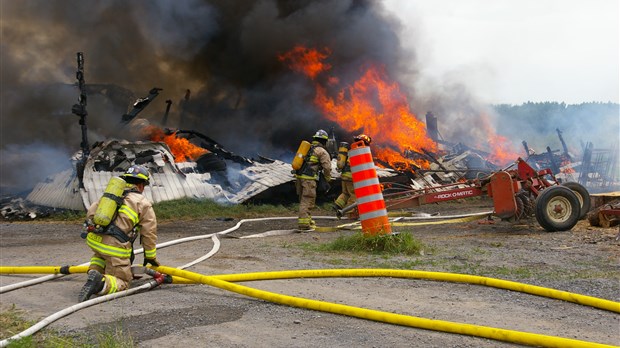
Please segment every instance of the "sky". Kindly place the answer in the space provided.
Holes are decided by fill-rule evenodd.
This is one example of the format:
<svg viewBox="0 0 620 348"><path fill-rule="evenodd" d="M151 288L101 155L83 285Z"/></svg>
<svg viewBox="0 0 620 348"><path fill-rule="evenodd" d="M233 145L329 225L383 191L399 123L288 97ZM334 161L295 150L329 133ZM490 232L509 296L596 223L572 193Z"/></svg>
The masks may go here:
<svg viewBox="0 0 620 348"><path fill-rule="evenodd" d="M403 46L414 47L422 69L420 73L430 81L445 81L454 80L465 83L476 96L485 102L492 103L520 104L528 101L538 102L553 101L577 104L584 102L619 102L620 61L619 0L522 0L518 1L470 0L384 0L386 8L400 19L403 26L401 38Z"/></svg>

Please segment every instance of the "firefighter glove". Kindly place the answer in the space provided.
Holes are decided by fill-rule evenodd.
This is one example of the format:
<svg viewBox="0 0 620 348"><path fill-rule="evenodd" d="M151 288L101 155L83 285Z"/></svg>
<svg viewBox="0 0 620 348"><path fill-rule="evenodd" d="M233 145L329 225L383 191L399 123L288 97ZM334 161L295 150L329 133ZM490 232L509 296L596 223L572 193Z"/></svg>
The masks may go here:
<svg viewBox="0 0 620 348"><path fill-rule="evenodd" d="M152 266L156 267L160 266L159 262L154 258L150 259L151 258L145 258L143 264L143 266L147 267L147 264L151 264Z"/></svg>

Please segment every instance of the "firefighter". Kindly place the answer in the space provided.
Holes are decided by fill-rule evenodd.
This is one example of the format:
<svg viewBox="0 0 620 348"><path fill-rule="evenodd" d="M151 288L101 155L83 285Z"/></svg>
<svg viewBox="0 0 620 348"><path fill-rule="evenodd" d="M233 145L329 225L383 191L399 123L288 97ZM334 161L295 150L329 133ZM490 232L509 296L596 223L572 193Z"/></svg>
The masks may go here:
<svg viewBox="0 0 620 348"><path fill-rule="evenodd" d="M92 221L99 202L94 202L87 211L87 244L94 252L90 262L87 281L82 288L79 294L79 302L87 300L94 294L101 295L108 294L127 289L133 277L131 266L133 259L133 242L139 234L144 251L144 259L143 266L159 266L156 256L157 226L156 216L151 203L142 194L145 188L149 183L149 171L141 165L133 165L121 176L127 184L120 204L113 220L103 232L94 229Z"/></svg>
<svg viewBox="0 0 620 348"><path fill-rule="evenodd" d="M353 183L349 157L347 156L346 161L339 161L337 170L341 172L341 193L334 202L336 207L335 208L340 210L353 204L356 202L356 198ZM372 141L371 137L364 134L360 134L354 137L354 142L364 141L363 142L365 146L369 146ZM358 211L356 207L347 214L347 218L355 220L359 218Z"/></svg>
<svg viewBox="0 0 620 348"><path fill-rule="evenodd" d="M312 220L310 212L315 206L319 176L322 175L328 183L331 179L331 158L325 147L328 140L328 133L321 129L314 134L311 146L300 169L295 171L296 181L296 191L300 199L298 222L298 228L301 230L312 230L315 226L315 222Z"/></svg>

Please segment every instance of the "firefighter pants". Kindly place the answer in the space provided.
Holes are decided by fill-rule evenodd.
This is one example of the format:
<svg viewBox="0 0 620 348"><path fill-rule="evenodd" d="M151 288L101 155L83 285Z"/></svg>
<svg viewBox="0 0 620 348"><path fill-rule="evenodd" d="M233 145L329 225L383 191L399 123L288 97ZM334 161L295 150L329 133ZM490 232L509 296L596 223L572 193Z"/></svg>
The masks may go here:
<svg viewBox="0 0 620 348"><path fill-rule="evenodd" d="M353 182L348 180L341 180L341 194L336 198L335 204L341 209L350 206L356 202L356 196L354 190ZM357 212L357 207L347 214L347 217L351 219L356 219L360 216Z"/></svg>
<svg viewBox="0 0 620 348"><path fill-rule="evenodd" d="M315 206L317 181L310 179L300 179L298 178L296 182L296 191L300 199L298 221L300 226L303 225L311 225L311 216L310 212Z"/></svg>
<svg viewBox="0 0 620 348"><path fill-rule="evenodd" d="M89 269L94 269L105 275L105 285L100 294L108 294L128 289L133 276L131 269L130 256L132 246L130 242L121 243L114 236L89 233L87 237L87 243L94 253L91 259Z"/></svg>

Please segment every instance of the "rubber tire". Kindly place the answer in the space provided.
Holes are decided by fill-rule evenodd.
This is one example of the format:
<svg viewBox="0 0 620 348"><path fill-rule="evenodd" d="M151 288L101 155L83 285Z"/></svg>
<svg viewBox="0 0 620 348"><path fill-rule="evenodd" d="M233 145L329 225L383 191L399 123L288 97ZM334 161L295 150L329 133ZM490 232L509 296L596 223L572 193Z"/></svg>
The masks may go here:
<svg viewBox="0 0 620 348"><path fill-rule="evenodd" d="M550 232L561 231L566 231L572 229L578 221L581 210L579 200L576 194L569 188L562 186L551 186L543 190L536 199L535 204L536 208L535 215L538 222L544 229ZM563 204L568 213L558 217L552 216L549 212L549 206L556 203Z"/></svg>
<svg viewBox="0 0 620 348"><path fill-rule="evenodd" d="M528 193L521 193L523 194L519 194L515 197L521 200L523 204L523 211L522 218L528 219L534 215L535 211L534 201L531 200L527 194Z"/></svg>
<svg viewBox="0 0 620 348"><path fill-rule="evenodd" d="M585 219L586 215L590 211L591 207L591 202L590 195L586 188L580 184L576 182L566 182L561 185L564 186L572 190L577 196L579 200L580 204L581 212L580 210L579 220Z"/></svg>

